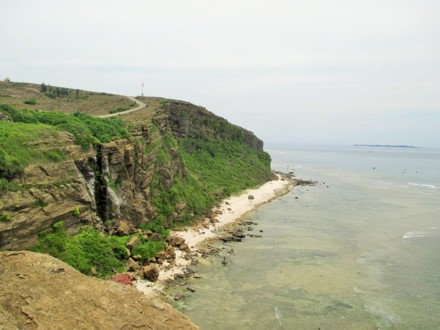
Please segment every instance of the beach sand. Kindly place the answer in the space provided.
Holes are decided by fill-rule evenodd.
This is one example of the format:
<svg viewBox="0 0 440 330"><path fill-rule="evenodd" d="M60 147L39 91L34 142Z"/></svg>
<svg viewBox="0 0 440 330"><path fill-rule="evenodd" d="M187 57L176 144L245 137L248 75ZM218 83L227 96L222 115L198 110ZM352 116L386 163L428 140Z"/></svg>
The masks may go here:
<svg viewBox="0 0 440 330"><path fill-rule="evenodd" d="M276 179L268 182L255 189L248 189L237 196L233 196L225 200L217 207L212 210L217 213L216 222L208 225L202 226L200 224L182 231L172 231L171 236L179 236L185 239L185 243L194 251L197 246L201 243L211 239L216 239L221 231L226 225L234 223L244 218L250 212L259 206L269 202L278 197L290 191L293 182L278 175ZM146 280L140 280L135 283L138 290L148 295L157 295L164 291L166 281L174 280L176 274L182 274L184 269L191 264L191 258L188 257L186 252L176 249L176 258L172 264L166 262L159 266L160 272L159 278L157 282L150 282Z"/></svg>

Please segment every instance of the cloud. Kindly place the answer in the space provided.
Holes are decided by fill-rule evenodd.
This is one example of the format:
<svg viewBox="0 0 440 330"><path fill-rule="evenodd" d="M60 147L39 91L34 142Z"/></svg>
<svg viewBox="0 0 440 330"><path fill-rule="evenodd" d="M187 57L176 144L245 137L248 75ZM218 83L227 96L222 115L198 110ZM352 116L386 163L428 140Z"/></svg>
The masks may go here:
<svg viewBox="0 0 440 330"><path fill-rule="evenodd" d="M0 15L0 42L8 47L0 55L0 74L22 81L47 82L55 85L133 95L139 93L140 82L144 81L147 94L188 100L205 106L217 113L256 132L271 141L288 139L293 142L306 139L345 143L363 134L365 142L369 137L386 138L387 129L406 139L405 130L418 131L417 140L433 145L434 123L440 121L440 43L440 2L432 0L385 0L380 1L340 0L331 1L315 0L302 1L282 0L264 1L230 0L210 2L198 0L178 1L117 1L81 0L73 2L16 0L4 3ZM365 123L368 117L368 125L364 128L352 129ZM424 111L430 111L430 118L420 115Z"/></svg>

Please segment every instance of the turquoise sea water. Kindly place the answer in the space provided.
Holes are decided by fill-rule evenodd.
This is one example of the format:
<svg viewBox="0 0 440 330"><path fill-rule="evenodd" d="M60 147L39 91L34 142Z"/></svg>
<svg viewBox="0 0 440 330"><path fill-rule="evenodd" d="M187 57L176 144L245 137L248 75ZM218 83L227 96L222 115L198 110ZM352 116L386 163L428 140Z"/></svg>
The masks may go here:
<svg viewBox="0 0 440 330"><path fill-rule="evenodd" d="M222 250L221 256L200 260L198 268L201 279L192 279L189 284L196 292L185 291L185 299L175 305L203 329L440 329L440 150L354 147L323 148L317 147L292 147L288 148L267 148L273 159L273 169L286 172L293 171L298 178L318 180L315 186L296 187L290 193L255 211L250 220L259 224L254 227L254 233L263 230L261 238L246 238L243 243L217 244ZM230 261L225 267L221 262L224 256ZM228 253L232 248L236 254Z"/></svg>

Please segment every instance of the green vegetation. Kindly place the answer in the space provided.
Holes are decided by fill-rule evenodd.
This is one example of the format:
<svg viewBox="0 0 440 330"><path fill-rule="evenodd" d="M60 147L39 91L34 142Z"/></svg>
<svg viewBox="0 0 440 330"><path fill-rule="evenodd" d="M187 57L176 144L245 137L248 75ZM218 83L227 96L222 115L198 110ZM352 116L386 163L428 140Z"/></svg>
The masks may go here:
<svg viewBox="0 0 440 330"><path fill-rule="evenodd" d="M136 106L136 102L131 102L131 103L125 106L120 106L113 109L108 112L111 114L122 112L128 110L133 107Z"/></svg>
<svg viewBox="0 0 440 330"><path fill-rule="evenodd" d="M124 271L124 260L128 257L126 248L123 242L116 237L103 235L97 229L89 228L70 238L64 228L64 224L61 220L53 225L53 231L47 234L41 235L37 244L32 250L36 252L47 253L65 262L85 274L90 275L95 274L99 277L107 277L113 274L113 269L120 271Z"/></svg>
<svg viewBox="0 0 440 330"><path fill-rule="evenodd" d="M148 240L147 240L133 249L132 253L134 254L132 255L140 255L141 257L141 261L144 262L148 261L148 259L153 258L157 253L161 251L165 248L166 244L164 241L156 242Z"/></svg>
<svg viewBox="0 0 440 330"><path fill-rule="evenodd" d="M107 114L109 110L121 106L125 106L133 102L128 98L119 95L115 95L104 93L93 92L54 86L44 83L40 84L22 83L15 82L7 83L0 81L0 93L1 103L5 103L14 106L21 107L26 100L34 98L36 102L35 104L28 104L29 109L36 109L44 111L60 111L66 113L74 113L80 109L80 111L94 116Z"/></svg>
<svg viewBox="0 0 440 330"><path fill-rule="evenodd" d="M152 192L151 202L163 221L171 218L181 224L188 223L198 219L212 209L215 204L224 197L258 185L271 179L270 157L265 151L257 151L247 146L241 142L241 129L239 133L236 127L224 121L223 126L217 126L226 134L237 138L233 140L227 139L222 140L214 139L210 135L199 132L197 138L191 137L176 139L170 134L165 134L162 140L162 146L156 157L156 169L170 166L172 150L179 146L181 161L185 165L186 175L174 178L171 187L164 186L165 181L160 176L160 171L156 170L151 186ZM175 206L179 203L185 203L185 210L179 219L175 219Z"/></svg>
<svg viewBox="0 0 440 330"><path fill-rule="evenodd" d="M33 98L26 99L24 102L24 104L32 105L36 105L37 101L36 98L32 97Z"/></svg>
<svg viewBox="0 0 440 330"><path fill-rule="evenodd" d="M81 213L79 207L75 207L73 211L73 216L78 217L82 214Z"/></svg>
<svg viewBox="0 0 440 330"><path fill-rule="evenodd" d="M55 146L60 131L66 131L74 135L76 144L80 145L85 150L89 148L93 145L100 142L109 142L114 138L126 138L130 135L121 121L116 119L106 119L96 118L80 113L69 115L57 112L38 112L26 109L20 109L7 105L0 105L0 111L10 117L13 121L0 121L0 176L4 178L10 178L20 174L25 166L32 163L59 162L65 160L65 155L60 149L44 150L40 150L35 147L35 142L47 138L53 138Z"/></svg>
<svg viewBox="0 0 440 330"><path fill-rule="evenodd" d="M13 220L12 217L4 213L0 213L0 222L11 222Z"/></svg>
<svg viewBox="0 0 440 330"><path fill-rule="evenodd" d="M48 206L48 203L42 200L39 199L33 203L33 207L37 208L38 207L42 208Z"/></svg>
<svg viewBox="0 0 440 330"><path fill-rule="evenodd" d="M60 132L56 128L43 124L26 124L11 122L0 122L0 177L6 178L10 178L21 174L25 166L31 163L36 162L44 163L53 161L53 153L47 153L34 147L32 143L46 137L56 138Z"/></svg>
<svg viewBox="0 0 440 330"><path fill-rule="evenodd" d="M38 112L26 109L18 109L8 105L0 105L0 110L10 116L14 122L27 123L27 124L34 123L45 124L53 126L61 130L71 133L75 136L75 142L83 148L87 149L92 145L101 142L109 142L114 138L118 139L122 138L126 138L130 135L121 121L117 119L105 119L92 117L86 114L76 112L72 115L68 115L58 112Z"/></svg>
<svg viewBox="0 0 440 330"><path fill-rule="evenodd" d="M125 246L133 235L120 237L104 235L97 230L89 227L71 238L64 229L64 224L61 220L53 225L53 231L49 233L40 235L38 243L31 249L36 252L47 253L65 262L85 274L90 275L94 275L105 278L110 276L116 271L121 272L125 270L125 263L128 258L128 252ZM146 261L154 256L166 246L164 239L169 233L158 223L150 225L160 230L163 234L160 234L162 241L155 241L147 240L136 234L142 242L132 251L132 255L140 255L142 261Z"/></svg>

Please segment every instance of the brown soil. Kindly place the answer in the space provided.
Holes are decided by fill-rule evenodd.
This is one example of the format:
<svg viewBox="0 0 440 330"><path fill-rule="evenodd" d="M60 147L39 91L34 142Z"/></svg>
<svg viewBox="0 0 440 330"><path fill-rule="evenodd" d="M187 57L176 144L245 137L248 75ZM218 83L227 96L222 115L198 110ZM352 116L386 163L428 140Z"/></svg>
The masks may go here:
<svg viewBox="0 0 440 330"><path fill-rule="evenodd" d="M168 304L160 302L146 296L132 287L85 276L66 264L50 256L26 251L0 252L0 329L147 329L197 329L186 316L172 309Z"/></svg>

